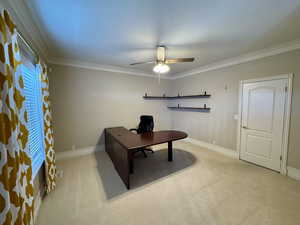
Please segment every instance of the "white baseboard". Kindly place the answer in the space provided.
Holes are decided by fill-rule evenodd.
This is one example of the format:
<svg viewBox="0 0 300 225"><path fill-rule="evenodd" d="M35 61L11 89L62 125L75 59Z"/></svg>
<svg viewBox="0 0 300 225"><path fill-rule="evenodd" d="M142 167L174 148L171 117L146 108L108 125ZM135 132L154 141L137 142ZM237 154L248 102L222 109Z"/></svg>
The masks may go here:
<svg viewBox="0 0 300 225"><path fill-rule="evenodd" d="M238 152L231 149L229 149L213 144L205 142L191 138L187 138L183 140L185 141L202 147L203 147L216 152L223 154L232 158L238 159L239 157Z"/></svg>
<svg viewBox="0 0 300 225"><path fill-rule="evenodd" d="M205 142L201 141L191 138L187 138L182 141L185 141L208 149L225 155L233 158L238 159L239 157L238 152L235 151L230 149L225 148L220 146ZM300 169L295 168L293 167L289 167L288 165L286 175L294 179L299 180L300 180Z"/></svg>
<svg viewBox="0 0 300 225"><path fill-rule="evenodd" d="M300 180L300 169L295 168L291 167L287 167L287 176L288 176L294 179L299 180Z"/></svg>
<svg viewBox="0 0 300 225"><path fill-rule="evenodd" d="M105 147L104 145L98 145L94 146L91 146L74 150L66 151L57 153L56 155L56 159L59 160L71 158L76 157L82 156L94 153L98 151L104 151Z"/></svg>

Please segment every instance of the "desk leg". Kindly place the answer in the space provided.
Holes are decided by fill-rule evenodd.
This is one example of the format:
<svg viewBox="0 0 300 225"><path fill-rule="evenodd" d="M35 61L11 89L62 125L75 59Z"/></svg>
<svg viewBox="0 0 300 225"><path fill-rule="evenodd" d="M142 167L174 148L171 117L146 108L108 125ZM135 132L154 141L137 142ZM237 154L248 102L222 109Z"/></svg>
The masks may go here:
<svg viewBox="0 0 300 225"><path fill-rule="evenodd" d="M169 162L173 161L173 154L172 141L169 141L168 144L168 161L171 161Z"/></svg>

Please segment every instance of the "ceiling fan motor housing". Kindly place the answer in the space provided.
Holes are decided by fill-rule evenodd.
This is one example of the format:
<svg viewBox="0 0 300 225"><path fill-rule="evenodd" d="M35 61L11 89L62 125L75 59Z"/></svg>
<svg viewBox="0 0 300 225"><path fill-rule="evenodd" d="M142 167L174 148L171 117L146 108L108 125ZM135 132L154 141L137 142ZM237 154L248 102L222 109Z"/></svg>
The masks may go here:
<svg viewBox="0 0 300 225"><path fill-rule="evenodd" d="M166 56L166 50L165 46L158 46L157 49L157 62L165 62Z"/></svg>

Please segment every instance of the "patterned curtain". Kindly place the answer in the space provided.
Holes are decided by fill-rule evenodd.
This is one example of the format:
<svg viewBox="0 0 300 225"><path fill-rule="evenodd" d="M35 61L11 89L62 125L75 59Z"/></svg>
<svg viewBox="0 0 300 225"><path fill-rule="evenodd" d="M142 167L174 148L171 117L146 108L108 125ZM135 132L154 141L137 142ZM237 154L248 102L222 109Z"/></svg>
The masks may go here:
<svg viewBox="0 0 300 225"><path fill-rule="evenodd" d="M0 224L7 225L28 225L33 223L33 208L34 204L33 197L33 192L31 160L29 156L29 149L28 136L29 132L27 128L27 114L24 103L25 98L23 94L24 85L22 76L20 72L20 66L21 62L19 49L17 41L17 32L14 24L6 10L2 10L0 17L0 148L1 152L0 159Z"/></svg>
<svg viewBox="0 0 300 225"><path fill-rule="evenodd" d="M49 97L49 82L47 73L47 69L46 65L41 62L39 62L38 66L39 68L41 80L42 95L43 103L44 125L44 142L46 159L45 164L45 168L46 180L47 188L46 186L47 193L51 192L55 187L56 171L55 158L55 154L53 146L54 146L53 131L52 124L51 107Z"/></svg>

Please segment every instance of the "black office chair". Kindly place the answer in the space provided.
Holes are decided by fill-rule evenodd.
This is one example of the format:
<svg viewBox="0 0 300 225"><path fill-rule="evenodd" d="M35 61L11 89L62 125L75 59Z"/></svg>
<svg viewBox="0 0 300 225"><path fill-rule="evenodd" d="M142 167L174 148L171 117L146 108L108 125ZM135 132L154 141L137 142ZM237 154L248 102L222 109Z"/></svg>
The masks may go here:
<svg viewBox="0 0 300 225"><path fill-rule="evenodd" d="M153 116L149 115L144 115L140 116L140 122L137 129L136 128L130 129L130 131L134 131L138 134L149 132L152 132L154 127ZM152 152L153 155L154 151L150 149L146 148L142 148L135 151L134 154L138 152L142 152L145 158L147 157L146 151Z"/></svg>

